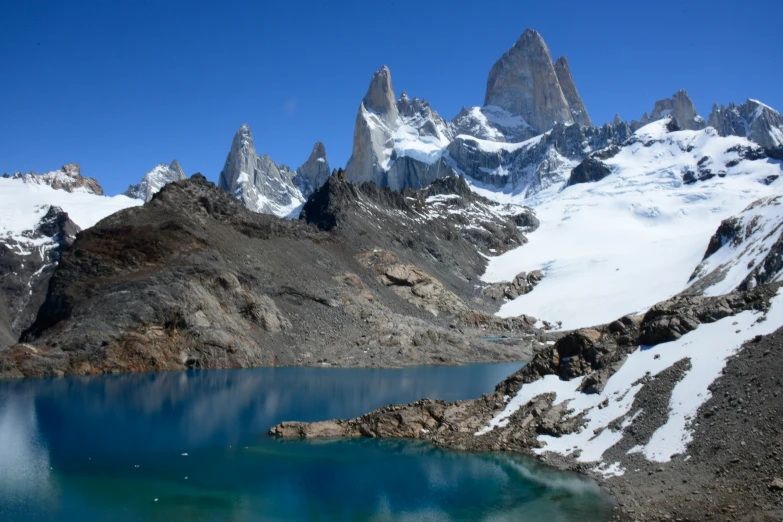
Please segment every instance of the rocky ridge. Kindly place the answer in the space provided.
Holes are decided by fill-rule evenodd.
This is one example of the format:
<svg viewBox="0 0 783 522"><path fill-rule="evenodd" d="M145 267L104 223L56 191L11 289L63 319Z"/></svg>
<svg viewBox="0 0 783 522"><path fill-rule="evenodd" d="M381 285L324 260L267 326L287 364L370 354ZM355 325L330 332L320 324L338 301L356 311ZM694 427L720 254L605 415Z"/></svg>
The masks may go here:
<svg viewBox="0 0 783 522"><path fill-rule="evenodd" d="M27 184L47 185L56 190L63 190L67 192L83 192L98 195L103 195L104 193L102 188L96 179L82 176L78 164L71 163L62 166L60 170L39 174L32 172L26 174L20 173L15 173L11 178L21 180Z"/></svg>
<svg viewBox="0 0 783 522"><path fill-rule="evenodd" d="M459 227L460 218L432 217L420 227L432 229L424 241L456 248L453 260L422 262L434 255L417 243L416 230L394 229L394 235L369 238L364 242L351 241L361 235L359 223L368 221L368 213L338 212L339 191L354 193L357 189L339 176L314 195L301 221L290 221L249 211L237 200L196 174L192 179L168 184L145 205L120 211L80 234L71 247L64 249L35 323L22 334L23 343L0 352L0 376L19 377L198 368L323 364L343 366L378 366L526 359L537 344L533 339L508 344L483 341L482 336L534 331L527 320L500 320L475 308L471 298L479 292L470 284L454 285L471 273L467 249L475 236L463 237L469 227ZM415 212L427 213L427 195L404 196L386 189L376 192L374 213L414 222ZM486 242L518 244L523 239L515 224L502 228L498 216L487 218ZM458 188L467 199L471 197L464 182ZM422 203L405 208L409 197ZM361 194L372 193L372 187L362 187ZM330 232L323 223L337 223ZM325 230L307 224L308 219Z"/></svg>

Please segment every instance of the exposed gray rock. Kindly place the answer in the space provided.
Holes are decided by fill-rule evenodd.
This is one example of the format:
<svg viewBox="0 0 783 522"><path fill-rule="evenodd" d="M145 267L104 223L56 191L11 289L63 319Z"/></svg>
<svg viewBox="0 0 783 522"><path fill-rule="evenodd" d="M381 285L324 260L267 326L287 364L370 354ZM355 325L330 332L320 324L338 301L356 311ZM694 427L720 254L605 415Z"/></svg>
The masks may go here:
<svg viewBox="0 0 783 522"><path fill-rule="evenodd" d="M255 212L272 214L282 217L291 215L296 216L305 200L301 193L294 183L295 172L285 166L279 166L267 155L259 157L255 148L251 131L248 125L243 125L236 133L224 166L219 177L219 187L241 200L248 209Z"/></svg>
<svg viewBox="0 0 783 522"><path fill-rule="evenodd" d="M731 104L727 107L714 105L709 118L709 125L715 128L722 137L731 135L745 137L757 143L766 149L774 150L783 146L783 115L770 107L756 100L748 99L745 104L737 105Z"/></svg>
<svg viewBox="0 0 783 522"><path fill-rule="evenodd" d="M85 192L98 195L103 195L104 193L102 188L96 179L82 176L80 172L80 165L72 163L61 166L60 170L39 174L32 172L26 174L16 173L11 177L14 179L20 179L25 183L32 184L47 185L57 190L63 190L67 192Z"/></svg>
<svg viewBox="0 0 783 522"><path fill-rule="evenodd" d="M296 170L296 174L293 181L296 186L304 197L308 197L325 183L330 174L329 164L326 155L325 146L320 142L316 142L310 155L307 161Z"/></svg>
<svg viewBox="0 0 783 522"><path fill-rule="evenodd" d="M445 148L453 134L452 129L426 101L416 98L410 99L405 92L395 104L390 71L385 65L373 75L367 94L360 105L355 128L352 155L346 167L346 178L354 183L373 182L380 186L388 186L395 190L407 188L420 188L429 184L438 178L457 174L448 163L442 160L440 148ZM417 139L429 145L411 151L396 148L393 135L401 129L404 134L412 133L411 139Z"/></svg>
<svg viewBox="0 0 783 522"><path fill-rule="evenodd" d="M175 158L170 165L162 164L157 165L154 169L147 173L139 184L129 187L124 193L126 196L147 202L164 186L168 183L175 181L180 181L187 178L182 168Z"/></svg>
<svg viewBox="0 0 783 522"><path fill-rule="evenodd" d="M575 122L581 125L589 126L593 125L586 108L578 92L572 76L568 62L565 56L561 56L554 64L554 68L562 91L568 103L570 111Z"/></svg>
<svg viewBox="0 0 783 522"><path fill-rule="evenodd" d="M707 124L703 117L699 116L696 111L693 103L685 90L679 90L672 97L656 101L654 108L648 117L646 112L641 120L632 122L631 127L634 131L647 124L671 116L677 127L682 130L699 130L705 128Z"/></svg>
<svg viewBox="0 0 783 522"><path fill-rule="evenodd" d="M529 124L540 133L549 130L554 124L574 121L568 102L560 85L549 50L541 35L535 30L527 29L515 44L493 65L488 78L484 105L494 105L520 116Z"/></svg>

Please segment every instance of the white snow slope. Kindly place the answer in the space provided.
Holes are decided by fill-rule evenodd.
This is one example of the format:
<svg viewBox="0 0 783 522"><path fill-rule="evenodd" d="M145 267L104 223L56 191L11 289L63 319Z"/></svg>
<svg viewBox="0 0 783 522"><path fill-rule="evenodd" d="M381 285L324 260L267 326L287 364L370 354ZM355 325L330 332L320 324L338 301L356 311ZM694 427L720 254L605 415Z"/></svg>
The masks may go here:
<svg viewBox="0 0 783 522"><path fill-rule="evenodd" d="M701 294L712 296L723 295L737 288L750 273L763 262L776 242L780 239L783 228L783 196L774 196L759 200L751 204L737 216L731 219L738 231L736 237L731 240L722 237L722 246L699 265L691 286L716 271L723 275L703 290ZM780 281L781 273L767 274L769 282Z"/></svg>
<svg viewBox="0 0 783 522"><path fill-rule="evenodd" d="M58 206L68 213L71 220L83 229L91 227L105 217L122 209L143 204L142 201L121 195L111 197L101 196L86 192L69 192L54 189L46 185L25 183L21 180L0 178L0 239L10 237L19 242L30 241L23 236L23 232L33 230L51 206Z"/></svg>
<svg viewBox="0 0 783 522"><path fill-rule="evenodd" d="M617 419L623 427L629 426L633 418L630 414L634 398L643 385L638 381L648 373L652 378L682 359L689 358L692 366L674 388L670 399L668 420L655 431L646 445L633 447L628 453L641 453L650 461L667 462L675 455L685 453L687 445L693 438L690 423L700 406L710 398L709 385L720 376L728 358L737 352L743 343L758 335L770 334L783 325L783 294L773 298L771 306L765 317L760 313L748 311L707 324L703 324L675 341L659 344L652 347L641 346L628 356L621 368L611 376L601 394L587 394L577 391L584 377L565 381L554 375L549 375L540 380L524 385L509 402L504 410L490 421L489 425L475 434L480 436L499 426L505 426L513 413L536 397L544 393L555 393L554 405L567 401L571 419L583 413L587 422L580 431L558 437L542 435L537 438L545 445L535 451L540 454L548 452L570 455L579 452L577 460L581 462L602 462L604 453L623 438L623 430L612 430L608 426ZM606 462L595 471L618 475L625 471L616 463ZM605 401L605 407L598 406Z"/></svg>
<svg viewBox="0 0 783 522"><path fill-rule="evenodd" d="M635 134L636 142L623 147L619 154L605 161L614 171L601 181L564 187L565 182L551 186L529 198L472 187L479 193L500 202L522 204L535 208L541 227L528 236L529 243L490 260L482 280L488 283L510 281L521 271L542 270L544 278L533 291L504 304L497 315L508 317L526 314L569 329L607 323L629 313L639 312L686 289L690 275L701 261L710 239L723 219L738 213L756 199L783 193L783 180L779 179L768 185L761 180L782 174L780 162L768 159L731 162L740 158L738 152L728 150L737 146L758 149L756 145L745 138L718 136L715 130L667 132L665 119L640 128ZM716 174L726 174L688 185L682 181L685 171L697 172L699 162L705 156L711 158L707 165Z"/></svg>

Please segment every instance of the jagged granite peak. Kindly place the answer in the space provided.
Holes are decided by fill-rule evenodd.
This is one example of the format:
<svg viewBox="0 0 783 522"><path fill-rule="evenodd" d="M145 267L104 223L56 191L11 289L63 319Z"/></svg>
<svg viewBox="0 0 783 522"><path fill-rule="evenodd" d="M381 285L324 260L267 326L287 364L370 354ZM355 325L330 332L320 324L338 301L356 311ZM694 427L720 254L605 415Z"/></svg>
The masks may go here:
<svg viewBox="0 0 783 522"><path fill-rule="evenodd" d="M80 172L80 164L70 163L62 166L60 170L39 174L32 172L25 174L17 172L11 177L14 179L20 179L25 183L43 185L47 185L56 190L63 190L67 192L84 192L99 195L104 195L104 191L96 179L82 176Z"/></svg>
<svg viewBox="0 0 783 522"><path fill-rule="evenodd" d="M493 66L489 74L484 104L497 106L510 112L522 116L528 124L541 133L547 131L557 122L569 122L574 121L568 102L564 94L552 61L550 52L542 36L535 30L527 29L518 40Z"/></svg>
<svg viewBox="0 0 783 522"><path fill-rule="evenodd" d="M429 184L436 178L455 173L442 162L442 154L453 135L450 125L435 112L425 100L409 97L407 93L395 102L390 70L385 65L373 75L367 95L359 106L355 127L352 154L346 167L346 178L352 182L357 183L373 181L379 186L389 187L395 190L411 187L417 188Z"/></svg>
<svg viewBox="0 0 783 522"><path fill-rule="evenodd" d="M592 122L585 106L578 92L572 76L566 56L561 56L554 64L554 68L562 91L565 97L574 120L577 123L588 126L592 126Z"/></svg>
<svg viewBox="0 0 783 522"><path fill-rule="evenodd" d="M731 135L745 137L754 141L766 149L772 150L783 147L783 114L757 100L749 99L744 104L738 105L731 103L728 107L715 104L712 109L708 122L710 126L716 129L721 136L727 136Z"/></svg>
<svg viewBox="0 0 783 522"><path fill-rule="evenodd" d="M368 90L362 102L365 109L373 112L383 119L388 124L393 124L398 115L397 111L396 98L393 89L390 69L385 64L380 69L373 74Z"/></svg>
<svg viewBox="0 0 783 522"><path fill-rule="evenodd" d="M248 125L244 123L235 134L223 169L220 174L218 186L242 201L245 207L255 212L272 214L282 217L296 216L305 199L294 183L295 172L285 166L279 166L268 156L259 157L255 148L252 133Z"/></svg>
<svg viewBox="0 0 783 522"><path fill-rule="evenodd" d="M175 158L169 165L163 164L159 164L144 176L142 180L139 184L129 187L124 193L126 196L147 202L164 186L171 182L186 179L184 171L178 161Z"/></svg>
<svg viewBox="0 0 783 522"><path fill-rule="evenodd" d="M654 121L658 121L670 116L678 128L682 130L702 130L708 125L704 118L697 114L693 102L685 90L681 89L671 97L656 101L653 111L649 115L645 113L640 121L633 120L631 127L634 131L643 126Z"/></svg>
<svg viewBox="0 0 783 522"><path fill-rule="evenodd" d="M303 197L307 198L316 190L325 183L330 174L330 169L324 144L320 141L315 143L312 151L307 161L296 170L296 174L294 178L294 183L301 193Z"/></svg>
<svg viewBox="0 0 783 522"><path fill-rule="evenodd" d="M613 119L613 124L616 125L620 124L623 121L618 113L616 113Z"/></svg>

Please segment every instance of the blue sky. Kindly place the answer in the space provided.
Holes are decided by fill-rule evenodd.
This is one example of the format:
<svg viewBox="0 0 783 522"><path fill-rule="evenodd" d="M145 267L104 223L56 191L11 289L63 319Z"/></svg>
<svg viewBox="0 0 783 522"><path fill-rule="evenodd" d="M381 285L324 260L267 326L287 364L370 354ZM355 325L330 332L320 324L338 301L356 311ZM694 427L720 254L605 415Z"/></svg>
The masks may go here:
<svg viewBox="0 0 783 522"><path fill-rule="evenodd" d="M426 98L441 115L450 119L464 106L482 105L488 70L528 26L541 32L555 58L566 54L578 88L594 122L603 124L617 113L629 120L651 110L655 101L685 87L705 118L713 103L743 102L749 96L783 110L783 30L783 1L586 2L437 2L377 1L147 2L5 1L0 4L0 172L53 170L68 161L82 164L82 174L98 178L108 194L119 193L158 163L178 159L188 174L199 171L216 181L236 130L243 123L250 123L258 152L294 167L305 161L315 141L324 141L331 167L344 166L350 154L356 112L373 72L385 64L391 68L395 92Z"/></svg>

